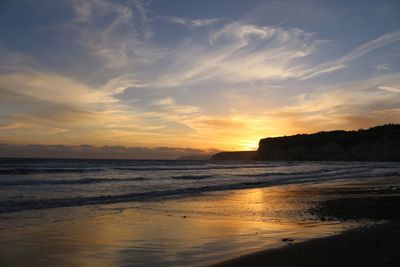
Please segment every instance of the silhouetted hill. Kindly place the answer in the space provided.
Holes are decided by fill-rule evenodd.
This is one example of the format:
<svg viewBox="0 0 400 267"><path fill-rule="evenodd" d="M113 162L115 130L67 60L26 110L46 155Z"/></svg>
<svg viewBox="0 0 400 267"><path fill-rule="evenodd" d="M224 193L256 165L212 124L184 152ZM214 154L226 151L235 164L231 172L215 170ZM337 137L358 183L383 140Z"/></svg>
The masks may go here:
<svg viewBox="0 0 400 267"><path fill-rule="evenodd" d="M321 132L313 134L302 134L290 136L260 139L259 148L257 154L256 159L261 160L332 160L355 161L400 161L400 125L396 124L390 124L371 128L367 130L349 131L339 131Z"/></svg>
<svg viewBox="0 0 400 267"><path fill-rule="evenodd" d="M213 160L253 160L257 155L257 151L236 151L232 152L221 152L214 155L212 157Z"/></svg>
<svg viewBox="0 0 400 267"><path fill-rule="evenodd" d="M179 157L177 160L210 160L212 156L213 155L206 154L208 155L187 155Z"/></svg>

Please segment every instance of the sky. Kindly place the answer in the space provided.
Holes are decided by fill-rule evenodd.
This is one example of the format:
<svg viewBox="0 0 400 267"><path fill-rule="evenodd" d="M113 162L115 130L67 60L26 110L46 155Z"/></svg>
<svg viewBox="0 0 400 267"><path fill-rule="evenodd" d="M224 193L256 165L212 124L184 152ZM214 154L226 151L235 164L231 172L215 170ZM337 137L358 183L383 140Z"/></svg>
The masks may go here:
<svg viewBox="0 0 400 267"><path fill-rule="evenodd" d="M219 150L252 150L257 148L259 138L339 129L352 130L388 123L400 123L400 1L329 1L149 0L110 1L106 0L1 0L0 6L0 147L22 151L33 145L37 148L80 151L82 147L95 151L111 149L127 154L141 153L145 156L167 150L176 156L176 151L188 153L210 153Z"/></svg>

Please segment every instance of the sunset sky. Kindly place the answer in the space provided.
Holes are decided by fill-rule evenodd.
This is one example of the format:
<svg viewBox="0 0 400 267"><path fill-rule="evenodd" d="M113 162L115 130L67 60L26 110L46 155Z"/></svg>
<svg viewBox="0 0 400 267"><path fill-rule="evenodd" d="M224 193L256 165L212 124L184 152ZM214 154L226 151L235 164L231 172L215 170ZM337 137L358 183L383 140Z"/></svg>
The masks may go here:
<svg viewBox="0 0 400 267"><path fill-rule="evenodd" d="M19 146L30 144L77 146L81 145L98 146L141 147L150 150L159 147L174 151L178 148L233 150L257 149L259 138L337 129L359 129L386 123L400 123L400 1L304 1L180 0L124 1L90 0L85 1L61 0L48 1L42 0L2 0L0 4L0 144Z"/></svg>

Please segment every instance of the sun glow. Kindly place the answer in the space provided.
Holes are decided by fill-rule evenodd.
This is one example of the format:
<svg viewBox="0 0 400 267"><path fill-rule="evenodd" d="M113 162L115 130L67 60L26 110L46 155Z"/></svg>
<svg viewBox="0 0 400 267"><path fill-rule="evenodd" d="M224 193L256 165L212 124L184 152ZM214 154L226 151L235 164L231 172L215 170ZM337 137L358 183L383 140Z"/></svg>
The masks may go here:
<svg viewBox="0 0 400 267"><path fill-rule="evenodd" d="M249 149L249 151L256 150L258 149L258 145L259 139L254 139L256 140L247 140L241 143L240 144L240 150L244 150L248 151Z"/></svg>

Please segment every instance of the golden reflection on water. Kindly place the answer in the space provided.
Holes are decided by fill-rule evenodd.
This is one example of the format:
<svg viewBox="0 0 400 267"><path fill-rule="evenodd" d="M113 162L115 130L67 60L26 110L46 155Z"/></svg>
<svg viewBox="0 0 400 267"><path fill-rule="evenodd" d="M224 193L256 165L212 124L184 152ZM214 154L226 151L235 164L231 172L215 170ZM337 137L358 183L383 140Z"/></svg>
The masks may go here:
<svg viewBox="0 0 400 267"><path fill-rule="evenodd" d="M300 211L306 208L308 199L307 195L277 188L264 188L232 191L179 199L173 199L155 202L128 203L124 204L60 209L41 211L38 217L38 211L32 211L24 218L29 218L25 226L13 226L13 220L22 220L21 214L3 221L8 223L0 233L1 241L0 266L82 266L171 265L202 265L256 250L282 245L281 238L290 237L300 240L318 236L325 236L349 226L348 224L322 223L303 218Z"/></svg>

